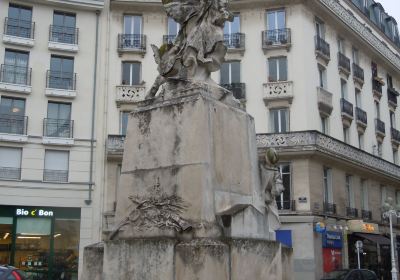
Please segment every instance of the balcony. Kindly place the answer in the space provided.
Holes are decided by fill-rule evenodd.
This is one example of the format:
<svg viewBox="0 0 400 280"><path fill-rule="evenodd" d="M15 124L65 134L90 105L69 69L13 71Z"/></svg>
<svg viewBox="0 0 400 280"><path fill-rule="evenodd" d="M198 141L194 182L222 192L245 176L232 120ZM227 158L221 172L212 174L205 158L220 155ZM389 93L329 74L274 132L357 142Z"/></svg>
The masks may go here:
<svg viewBox="0 0 400 280"><path fill-rule="evenodd" d="M384 140L383 139L385 136L385 123L379 119L376 118L375 121L375 131L378 138L380 138L380 140Z"/></svg>
<svg viewBox="0 0 400 280"><path fill-rule="evenodd" d="M116 102L118 106L121 104L132 104L145 100L146 93L146 89L145 86L141 85L121 85L116 87Z"/></svg>
<svg viewBox="0 0 400 280"><path fill-rule="evenodd" d="M291 45L291 31L288 27L283 29L266 30L262 32L262 46L263 50L267 50L280 48L284 48L289 49Z"/></svg>
<svg viewBox="0 0 400 280"><path fill-rule="evenodd" d="M163 38L163 44L173 44L177 36L178 35L164 35Z"/></svg>
<svg viewBox="0 0 400 280"><path fill-rule="evenodd" d="M74 121L67 119L53 119L45 118L43 124L43 138L42 140L43 144L56 145L65 145L69 146L74 144L73 133L73 129Z"/></svg>
<svg viewBox="0 0 400 280"><path fill-rule="evenodd" d="M391 128L391 140L393 145L397 148L400 144L400 131L392 127Z"/></svg>
<svg viewBox="0 0 400 280"><path fill-rule="evenodd" d="M375 99L375 100L379 102L382 96L382 84L378 79L377 81L377 77L376 77L372 79L372 83L373 95Z"/></svg>
<svg viewBox="0 0 400 280"><path fill-rule="evenodd" d="M354 117L353 110L353 104L343 98L342 97L340 101L341 105L341 113L343 124L347 127L349 127L351 124Z"/></svg>
<svg viewBox="0 0 400 280"><path fill-rule="evenodd" d="M75 53L79 51L78 43L78 39L79 29L77 28L64 26L50 25L49 32L49 39L48 48L51 50L70 52Z"/></svg>
<svg viewBox="0 0 400 280"><path fill-rule="evenodd" d="M358 131L361 133L364 133L365 129L367 126L367 114L365 111L358 107L356 107L356 119Z"/></svg>
<svg viewBox="0 0 400 280"><path fill-rule="evenodd" d="M13 142L27 142L28 138L27 133L27 127L28 117L24 116L10 115L2 114L0 116L0 141Z"/></svg>
<svg viewBox="0 0 400 280"><path fill-rule="evenodd" d="M296 202L295 200L283 201L278 200L276 201L278 209L278 210L283 212L286 211L296 211Z"/></svg>
<svg viewBox="0 0 400 280"><path fill-rule="evenodd" d="M20 180L21 176L21 168L7 167L0 167L0 179L18 180Z"/></svg>
<svg viewBox="0 0 400 280"><path fill-rule="evenodd" d="M388 98L388 102L390 107L394 110L396 109L397 105L397 97L399 96L399 92L398 92L393 88L388 88L387 90Z"/></svg>
<svg viewBox="0 0 400 280"><path fill-rule="evenodd" d="M0 90L19 93L29 94L32 92L31 81L31 72L32 72L31 68L15 66L16 65L10 65L2 64L0 67Z"/></svg>
<svg viewBox="0 0 400 280"><path fill-rule="evenodd" d="M44 169L43 174L43 181L46 182L68 183L68 170L56 170Z"/></svg>
<svg viewBox="0 0 400 280"><path fill-rule="evenodd" d="M48 96L60 97L71 98L76 98L76 73L55 71L53 70L48 70L46 76L46 84L45 95Z"/></svg>
<svg viewBox="0 0 400 280"><path fill-rule="evenodd" d="M243 52L245 49L245 34L241 33L234 33L230 34L224 34L224 43L227 48L228 48L228 52L232 52L236 51Z"/></svg>
<svg viewBox="0 0 400 280"><path fill-rule="evenodd" d="M332 99L333 94L329 92L325 89L320 87L317 87L318 105L319 110L321 115L325 116L329 116L333 110Z"/></svg>
<svg viewBox="0 0 400 280"><path fill-rule="evenodd" d="M246 100L246 90L245 83L232 83L228 84L221 84L221 86L228 90L232 92L234 97L240 101L243 102L247 101Z"/></svg>
<svg viewBox="0 0 400 280"><path fill-rule="evenodd" d="M359 84L362 88L362 86L364 83L364 70L358 65L354 63L353 64L353 78L354 82Z"/></svg>
<svg viewBox="0 0 400 280"><path fill-rule="evenodd" d="M346 207L346 216L352 218L357 218L358 216L358 209L349 207Z"/></svg>
<svg viewBox="0 0 400 280"><path fill-rule="evenodd" d="M272 82L266 83L263 85L264 89L264 95L263 99L266 106L270 106L272 102L278 105L282 105L282 103L288 103L285 105L291 104L293 99L293 82L291 81L275 81L277 82Z"/></svg>
<svg viewBox="0 0 400 280"><path fill-rule="evenodd" d="M146 36L142 34L119 34L118 37L118 50L119 54L126 52L138 53L144 55L146 52Z"/></svg>
<svg viewBox="0 0 400 280"><path fill-rule="evenodd" d="M317 58L320 58L326 64L328 64L330 60L330 45L322 38L318 36L315 36L315 50Z"/></svg>
<svg viewBox="0 0 400 280"><path fill-rule="evenodd" d="M334 215L337 213L336 208L336 204L324 202L323 205L323 211L325 214L329 214Z"/></svg>
<svg viewBox="0 0 400 280"><path fill-rule="evenodd" d="M121 159L122 161L122 157L124 149L125 135L108 135L107 144L107 157L110 159Z"/></svg>
<svg viewBox="0 0 400 280"><path fill-rule="evenodd" d="M362 217L361 218L365 221L371 221L372 219L372 212L367 210L363 210L361 211L362 215L361 213Z"/></svg>
<svg viewBox="0 0 400 280"><path fill-rule="evenodd" d="M5 18L4 26L3 41L6 44L11 44L30 47L34 47L34 36L35 24L34 22L17 19L9 18Z"/></svg>
<svg viewBox="0 0 400 280"><path fill-rule="evenodd" d="M346 78L350 75L351 71L351 66L350 59L343 54L339 52L338 53L338 65L339 73L340 73L347 77Z"/></svg>

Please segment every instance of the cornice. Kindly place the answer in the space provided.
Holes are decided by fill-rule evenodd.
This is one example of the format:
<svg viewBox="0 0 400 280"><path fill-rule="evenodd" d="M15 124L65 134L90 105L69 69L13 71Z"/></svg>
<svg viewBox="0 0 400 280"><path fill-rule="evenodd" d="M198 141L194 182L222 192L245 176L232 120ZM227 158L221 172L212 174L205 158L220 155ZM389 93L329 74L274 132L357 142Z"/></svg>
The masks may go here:
<svg viewBox="0 0 400 280"><path fill-rule="evenodd" d="M400 58L391 50L376 36L361 22L336 0L317 0L322 4L338 17L341 20L355 32L365 41L368 43L377 51L391 64L398 70L400 71Z"/></svg>

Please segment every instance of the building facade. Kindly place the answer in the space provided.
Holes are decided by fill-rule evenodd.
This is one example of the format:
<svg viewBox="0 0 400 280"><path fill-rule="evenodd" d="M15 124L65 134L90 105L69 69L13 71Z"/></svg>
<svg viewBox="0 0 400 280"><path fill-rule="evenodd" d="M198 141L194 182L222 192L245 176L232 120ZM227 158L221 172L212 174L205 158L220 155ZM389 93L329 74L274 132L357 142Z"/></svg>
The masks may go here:
<svg viewBox="0 0 400 280"><path fill-rule="evenodd" d="M0 233L0 262L17 266L40 279L77 279L84 247L100 240L101 228L100 197L95 184L96 179L95 164L97 157L93 115L95 87L96 43L96 29L104 2L96 0L78 1L14 1L5 0L0 2L0 28L2 32L0 43Z"/></svg>

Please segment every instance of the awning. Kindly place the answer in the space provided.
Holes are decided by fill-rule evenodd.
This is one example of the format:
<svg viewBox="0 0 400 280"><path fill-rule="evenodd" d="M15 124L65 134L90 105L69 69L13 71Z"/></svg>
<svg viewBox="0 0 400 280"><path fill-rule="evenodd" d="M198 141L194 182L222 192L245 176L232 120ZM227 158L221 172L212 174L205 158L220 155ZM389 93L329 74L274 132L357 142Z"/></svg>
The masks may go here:
<svg viewBox="0 0 400 280"><path fill-rule="evenodd" d="M382 245L389 245L391 244L390 239L384 236L376 234L360 233L354 233L355 235L369 240L375 243Z"/></svg>

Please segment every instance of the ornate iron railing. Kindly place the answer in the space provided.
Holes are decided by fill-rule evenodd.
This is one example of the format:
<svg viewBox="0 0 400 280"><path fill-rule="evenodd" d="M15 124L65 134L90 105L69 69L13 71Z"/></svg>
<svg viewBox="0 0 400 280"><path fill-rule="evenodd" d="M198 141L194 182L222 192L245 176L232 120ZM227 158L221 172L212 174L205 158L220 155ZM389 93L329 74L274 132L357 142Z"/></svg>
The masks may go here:
<svg viewBox="0 0 400 280"><path fill-rule="evenodd" d="M348 115L353 117L353 104L346 100L347 99L341 98L341 109L342 113L344 113Z"/></svg>
<svg viewBox="0 0 400 280"><path fill-rule="evenodd" d="M221 86L228 90L232 91L234 97L237 99L241 100L245 100L246 98L246 90L245 83L232 83L228 84L221 84Z"/></svg>
<svg viewBox="0 0 400 280"><path fill-rule="evenodd" d="M224 43L227 47L229 49L244 49L245 47L245 34L241 33L233 33L231 34L224 34Z"/></svg>
<svg viewBox="0 0 400 280"><path fill-rule="evenodd" d="M12 65L2 64L0 68L0 82L14 84L31 86L31 73L32 72L31 68L23 67Z"/></svg>
<svg viewBox="0 0 400 280"><path fill-rule="evenodd" d="M315 36L315 45L316 51L320 52L325 56L329 58L330 58L330 46L324 39L319 36Z"/></svg>
<svg viewBox="0 0 400 280"><path fill-rule="evenodd" d="M134 50L145 51L146 49L146 36L142 34L119 34L118 37L118 49L123 50Z"/></svg>
<svg viewBox="0 0 400 280"><path fill-rule="evenodd" d="M346 216L354 218L358 217L358 209L349 207L346 207Z"/></svg>
<svg viewBox="0 0 400 280"><path fill-rule="evenodd" d="M43 136L48 137L72 138L73 138L73 128L74 122L73 120L65 119L55 119L45 118L43 124Z"/></svg>
<svg viewBox="0 0 400 280"><path fill-rule="evenodd" d="M44 169L43 174L43 181L50 182L68 182L68 170L56 170Z"/></svg>
<svg viewBox="0 0 400 280"><path fill-rule="evenodd" d="M367 125L367 113L365 111L358 107L356 107L356 120L366 125Z"/></svg>
<svg viewBox="0 0 400 280"><path fill-rule="evenodd" d="M363 210L361 211L362 215L362 219L368 221L372 220L372 212L368 210Z"/></svg>
<svg viewBox="0 0 400 280"><path fill-rule="evenodd" d="M27 116L9 115L4 114L0 114L0 133L14 134L25 135L27 134L27 128L28 118Z"/></svg>
<svg viewBox="0 0 400 280"><path fill-rule="evenodd" d="M363 68L362 68L358 65L355 63L353 63L353 74L354 78L356 78L362 81L364 81L364 72Z"/></svg>
<svg viewBox="0 0 400 280"><path fill-rule="evenodd" d="M277 206L279 211L280 210L285 210L296 211L296 200L282 201L278 199L279 200L276 200Z"/></svg>
<svg viewBox="0 0 400 280"><path fill-rule="evenodd" d="M385 134L385 123L379 119L376 118L375 121L375 126L376 132L378 132L384 134Z"/></svg>
<svg viewBox="0 0 400 280"><path fill-rule="evenodd" d="M35 22L18 19L10 18L6 17L8 18L5 18L4 27L4 34L12 36L26 38L30 39L34 39Z"/></svg>
<svg viewBox="0 0 400 280"><path fill-rule="evenodd" d="M163 35L163 44L173 44L177 36L178 35Z"/></svg>
<svg viewBox="0 0 400 280"><path fill-rule="evenodd" d="M5 179L19 180L21 177L21 168L5 167L0 167L0 178Z"/></svg>
<svg viewBox="0 0 400 280"><path fill-rule="evenodd" d="M336 208L336 204L325 202L323 204L323 209L324 213L329 214L335 214L337 213Z"/></svg>
<svg viewBox="0 0 400 280"><path fill-rule="evenodd" d="M387 89L388 97L388 101L396 105L397 105L397 98L399 95L399 93L393 88L389 88Z"/></svg>
<svg viewBox="0 0 400 280"><path fill-rule="evenodd" d="M283 28L285 29L280 29L266 30L262 32L262 46L263 48L267 48L274 45L286 45L291 43L291 30L288 28Z"/></svg>
<svg viewBox="0 0 400 280"><path fill-rule="evenodd" d="M391 136L392 140L393 140L400 143L400 131L392 127L391 128Z"/></svg>
<svg viewBox="0 0 400 280"><path fill-rule="evenodd" d="M348 72L350 73L351 69L350 67L351 64L350 59L343 54L339 52L338 53L338 66L342 68Z"/></svg>
<svg viewBox="0 0 400 280"><path fill-rule="evenodd" d="M47 70L46 81L46 87L49 88L57 89L72 90L76 90L76 73L68 72L64 72L51 70Z"/></svg>
<svg viewBox="0 0 400 280"><path fill-rule="evenodd" d="M373 78L372 80L372 84L373 90L381 94L382 94L382 84L378 81Z"/></svg>
<svg viewBox="0 0 400 280"><path fill-rule="evenodd" d="M69 44L77 45L78 43L78 39L79 29L74 27L61 26L55 25L50 25L49 32L49 41L52 42L62 43Z"/></svg>

